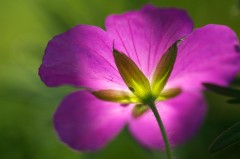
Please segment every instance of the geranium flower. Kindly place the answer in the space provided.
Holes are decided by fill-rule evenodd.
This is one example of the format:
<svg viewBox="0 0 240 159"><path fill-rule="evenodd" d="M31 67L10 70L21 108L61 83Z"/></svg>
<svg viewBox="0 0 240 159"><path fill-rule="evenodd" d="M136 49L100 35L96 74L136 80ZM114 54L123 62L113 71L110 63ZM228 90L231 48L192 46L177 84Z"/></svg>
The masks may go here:
<svg viewBox="0 0 240 159"><path fill-rule="evenodd" d="M141 10L127 12L119 15L109 15L106 20L106 31L96 26L79 25L62 34L55 37L48 43L42 65L39 70L39 74L43 82L48 86L53 87L65 84L84 88L65 97L54 115L54 125L61 140L74 149L83 151L91 151L100 149L115 137L126 124L134 138L145 147L153 149L164 148L164 143L156 120L152 112L146 104L150 100L154 101L163 121L171 146L181 144L197 132L206 114L206 104L202 95L203 88L202 83L212 83L225 86L234 78L240 67L240 54L237 50L238 40L234 32L226 26L212 24L193 30L193 23L185 11L173 8L157 8L151 5L146 5Z"/></svg>

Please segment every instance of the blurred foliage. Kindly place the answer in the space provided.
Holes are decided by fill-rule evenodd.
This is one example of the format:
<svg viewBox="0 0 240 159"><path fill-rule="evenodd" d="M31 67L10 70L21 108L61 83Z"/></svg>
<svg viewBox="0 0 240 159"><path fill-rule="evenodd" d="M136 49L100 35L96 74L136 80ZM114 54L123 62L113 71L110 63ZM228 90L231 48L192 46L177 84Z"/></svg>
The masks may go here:
<svg viewBox="0 0 240 159"><path fill-rule="evenodd" d="M208 83L204 83L203 85L209 90L213 92L217 93L230 98L231 99L229 99L226 101L230 104L240 104L240 90L229 87L225 87L212 84Z"/></svg>
<svg viewBox="0 0 240 159"><path fill-rule="evenodd" d="M220 151L226 148L239 142L240 142L240 122L238 122L226 130L221 133L213 142L210 146L209 148L209 152L211 153L215 153Z"/></svg>
<svg viewBox="0 0 240 159"><path fill-rule="evenodd" d="M240 140L240 122L238 122L224 131L213 141L209 147L209 152L211 153L215 153L220 151L226 148L239 142ZM230 104L240 104L240 90L229 87L218 86L218 85L207 83L202 84L209 90L213 92L217 93L230 98L226 101ZM232 83L239 86L240 84L240 83L236 82L238 81L238 78Z"/></svg>
<svg viewBox="0 0 240 159"><path fill-rule="evenodd" d="M144 0L119 0L117 1L103 0L13 0L0 0L0 33L1 37L0 42L0 99L0 142L0 159L56 159L54 158L83 159L128 159L139 158L137 159L157 158L163 154L160 152L153 152L140 147L127 131L123 131L120 135L105 148L99 152L88 154L76 152L71 150L59 141L54 131L52 124L52 116L58 104L64 96L74 89L69 87L48 88L41 82L38 76L38 70L47 42L55 35L65 31L77 24L81 23L100 26L104 28L104 21L106 16L113 13L120 13L128 10L137 9L146 3L153 3L158 6L165 7L178 7L186 9L194 21L197 28L209 23L214 23L228 25L240 35L240 6L239 0L230 0L226 1L212 0L203 0L199 1L193 0L154 0L150 1ZM206 95L209 106L209 111L206 120L198 134L190 141L176 149L175 152L179 159L239 159L240 155L239 149L240 143L236 146L229 148L222 152L214 155L210 155L207 150L208 146L215 137L222 131L240 119L240 108L225 104L225 97L212 93L207 93Z"/></svg>

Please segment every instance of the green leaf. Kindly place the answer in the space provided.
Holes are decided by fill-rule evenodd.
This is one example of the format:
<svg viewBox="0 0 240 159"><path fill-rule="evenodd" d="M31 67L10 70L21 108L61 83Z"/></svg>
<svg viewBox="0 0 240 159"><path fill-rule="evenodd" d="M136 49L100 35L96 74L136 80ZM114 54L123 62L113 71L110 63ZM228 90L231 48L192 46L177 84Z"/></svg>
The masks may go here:
<svg viewBox="0 0 240 159"><path fill-rule="evenodd" d="M104 90L96 91L92 92L93 95L102 100L114 102L123 103L134 103L138 102L138 98L131 93L122 91L107 89L109 90Z"/></svg>
<svg viewBox="0 0 240 159"><path fill-rule="evenodd" d="M235 98L227 100L227 103L232 104L240 104L240 99L238 98Z"/></svg>
<svg viewBox="0 0 240 159"><path fill-rule="evenodd" d="M239 142L240 140L240 122L239 122L235 124L220 134L213 142L210 146L209 148L209 152L211 153L215 153L220 151L234 144Z"/></svg>
<svg viewBox="0 0 240 159"><path fill-rule="evenodd" d="M239 98L240 98L240 91L232 88L229 88L216 85L208 83L203 83L204 86L211 91L212 91L219 94L230 97Z"/></svg>
<svg viewBox="0 0 240 159"><path fill-rule="evenodd" d="M161 92L157 99L157 101L160 101L175 97L180 94L182 90L180 89L182 88L176 87L178 88L173 88L165 89Z"/></svg>
<svg viewBox="0 0 240 159"><path fill-rule="evenodd" d="M161 92L166 84L167 81L172 71L175 61L177 54L177 43L179 42L177 42L173 44L161 58L159 61L153 76L152 83L152 91L154 95L155 96L157 97Z"/></svg>
<svg viewBox="0 0 240 159"><path fill-rule="evenodd" d="M151 89L150 84L148 80L135 63L128 57L125 54L121 53L120 53L116 50L114 50L114 56L115 62L120 73L122 78L128 87L130 91L131 91L137 96L142 99L143 99L150 95L151 93Z"/></svg>
<svg viewBox="0 0 240 159"><path fill-rule="evenodd" d="M240 77L238 77L234 79L232 83L233 86L240 86Z"/></svg>
<svg viewBox="0 0 240 159"><path fill-rule="evenodd" d="M132 112L132 116L136 118L139 117L149 110L151 108L147 105L142 104L139 104L135 105Z"/></svg>

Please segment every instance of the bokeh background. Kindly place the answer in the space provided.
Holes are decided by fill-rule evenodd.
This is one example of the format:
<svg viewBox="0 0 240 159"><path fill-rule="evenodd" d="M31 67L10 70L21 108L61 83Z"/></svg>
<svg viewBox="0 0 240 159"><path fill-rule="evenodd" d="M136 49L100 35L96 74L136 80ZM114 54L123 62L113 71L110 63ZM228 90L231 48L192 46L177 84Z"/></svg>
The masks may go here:
<svg viewBox="0 0 240 159"><path fill-rule="evenodd" d="M126 129L114 140L101 151L93 153L81 153L71 150L59 141L53 128L52 120L52 116L61 99L75 88L69 87L47 88L40 80L38 74L38 68L41 63L42 58L47 42L55 35L61 33L78 24L85 24L96 25L104 28L104 20L107 15L114 13L120 13L128 10L137 9L146 3L152 3L161 7L177 7L186 9L195 22L195 27L200 27L209 23L214 23L228 25L240 36L240 0L227 0L223 1L215 0L154 0L150 1L144 0L10 0L1 0L0 3L0 159L123 159L146 159L163 158L163 153L146 150L136 143ZM175 153L179 159L240 159L240 144L235 145L219 153L212 155L208 153L208 146L219 133L236 122L240 120L240 107L237 105L227 105L224 97L210 92L211 93L204 93L209 104L209 111L206 119L198 134L185 144L175 149Z"/></svg>

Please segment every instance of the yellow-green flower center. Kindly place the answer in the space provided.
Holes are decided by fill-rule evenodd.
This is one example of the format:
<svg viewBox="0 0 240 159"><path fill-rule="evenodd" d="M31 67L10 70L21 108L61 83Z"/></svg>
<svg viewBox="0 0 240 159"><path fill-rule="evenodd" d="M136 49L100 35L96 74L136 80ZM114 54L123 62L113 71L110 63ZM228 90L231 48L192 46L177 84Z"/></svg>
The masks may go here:
<svg viewBox="0 0 240 159"><path fill-rule="evenodd" d="M133 116L137 117L148 110L149 103L153 103L157 101L165 100L177 96L181 92L181 88L176 88L164 89L165 86L173 68L175 61L177 53L177 43L178 42L174 43L160 59L153 75L152 81L150 83L148 79L133 61L128 57L126 55L115 50L113 52L116 65L123 80L128 87L131 92L110 89L91 92L98 98L106 101L122 103L127 104L134 103L136 104L133 110Z"/></svg>

